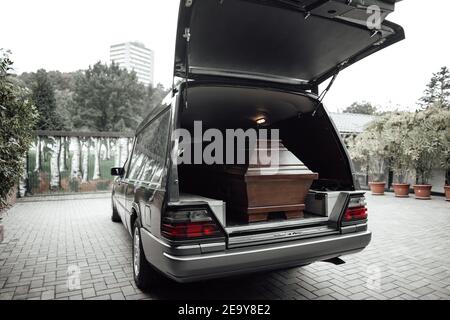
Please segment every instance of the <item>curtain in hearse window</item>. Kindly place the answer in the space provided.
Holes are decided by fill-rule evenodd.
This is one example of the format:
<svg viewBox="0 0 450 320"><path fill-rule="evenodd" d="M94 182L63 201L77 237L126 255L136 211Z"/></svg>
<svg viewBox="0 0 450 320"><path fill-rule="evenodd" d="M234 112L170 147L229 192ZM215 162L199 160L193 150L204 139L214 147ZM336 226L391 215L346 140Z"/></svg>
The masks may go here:
<svg viewBox="0 0 450 320"><path fill-rule="evenodd" d="M135 180L143 181L153 183L159 183L161 180L165 165L168 141L169 137L170 115L170 110L166 110L162 115L155 119L146 127L140 132L136 139L136 142L131 162L129 178Z"/></svg>

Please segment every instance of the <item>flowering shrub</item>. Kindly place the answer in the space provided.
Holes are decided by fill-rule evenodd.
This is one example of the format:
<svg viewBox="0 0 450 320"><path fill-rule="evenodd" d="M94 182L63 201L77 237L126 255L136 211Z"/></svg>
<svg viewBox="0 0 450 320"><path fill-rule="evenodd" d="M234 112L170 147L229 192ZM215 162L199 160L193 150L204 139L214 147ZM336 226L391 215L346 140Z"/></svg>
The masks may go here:
<svg viewBox="0 0 450 320"><path fill-rule="evenodd" d="M18 181L24 169L24 158L32 140L33 131L37 118L37 112L34 106L28 98L28 93L22 88L17 85L14 78L10 73L12 66L12 62L9 58L7 53L0 52L0 209L7 205L6 200L9 192Z"/></svg>

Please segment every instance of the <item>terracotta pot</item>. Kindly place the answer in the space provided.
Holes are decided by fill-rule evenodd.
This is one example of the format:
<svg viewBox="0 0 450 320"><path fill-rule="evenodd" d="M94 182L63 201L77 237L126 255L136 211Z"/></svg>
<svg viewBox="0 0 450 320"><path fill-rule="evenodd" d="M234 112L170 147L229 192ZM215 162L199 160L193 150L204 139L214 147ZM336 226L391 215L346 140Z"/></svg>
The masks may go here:
<svg viewBox="0 0 450 320"><path fill-rule="evenodd" d="M431 198L431 192L432 186L430 185L414 185L413 188L414 188L415 198L421 200L430 200Z"/></svg>
<svg viewBox="0 0 450 320"><path fill-rule="evenodd" d="M450 201L450 186L446 186L444 187L445 193L446 201Z"/></svg>
<svg viewBox="0 0 450 320"><path fill-rule="evenodd" d="M369 183L372 194L373 195L384 195L385 187L386 182L371 182Z"/></svg>
<svg viewBox="0 0 450 320"><path fill-rule="evenodd" d="M410 184L400 184L402 183L394 184L396 183L392 184L394 191L396 197L400 197L402 198L409 197L409 190Z"/></svg>

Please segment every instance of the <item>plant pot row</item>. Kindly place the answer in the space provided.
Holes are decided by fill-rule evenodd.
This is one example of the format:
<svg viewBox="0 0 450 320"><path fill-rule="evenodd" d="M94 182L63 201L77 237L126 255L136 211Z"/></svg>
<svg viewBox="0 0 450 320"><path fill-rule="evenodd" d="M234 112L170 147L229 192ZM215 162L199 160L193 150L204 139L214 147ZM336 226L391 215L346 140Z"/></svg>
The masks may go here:
<svg viewBox="0 0 450 320"><path fill-rule="evenodd" d="M431 193L432 185L413 185L415 196L416 199L427 200L431 199ZM410 184L402 184L398 183L396 184L392 184L394 191L396 197L402 198L409 197ZM373 195L384 195L385 188L386 182L372 182L369 183L371 191ZM450 201L450 186L445 186L444 189L445 193L446 201Z"/></svg>

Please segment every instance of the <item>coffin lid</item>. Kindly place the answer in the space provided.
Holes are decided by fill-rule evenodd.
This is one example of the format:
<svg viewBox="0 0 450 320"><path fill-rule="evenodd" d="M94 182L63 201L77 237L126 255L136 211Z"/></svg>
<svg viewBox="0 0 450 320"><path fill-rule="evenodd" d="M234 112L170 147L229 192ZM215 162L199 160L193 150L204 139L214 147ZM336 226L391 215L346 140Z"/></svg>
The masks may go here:
<svg viewBox="0 0 450 320"><path fill-rule="evenodd" d="M386 16L394 10L396 0L232 0L181 0L179 13L174 75L179 77L200 78L215 76L237 77L311 86L320 84L331 76L338 70L346 67L367 56L403 39L404 33L402 27L385 20ZM367 13L367 8L374 5L380 8L382 24L378 32L367 25L368 18L373 15L373 11ZM189 74L185 71L189 66Z"/></svg>

